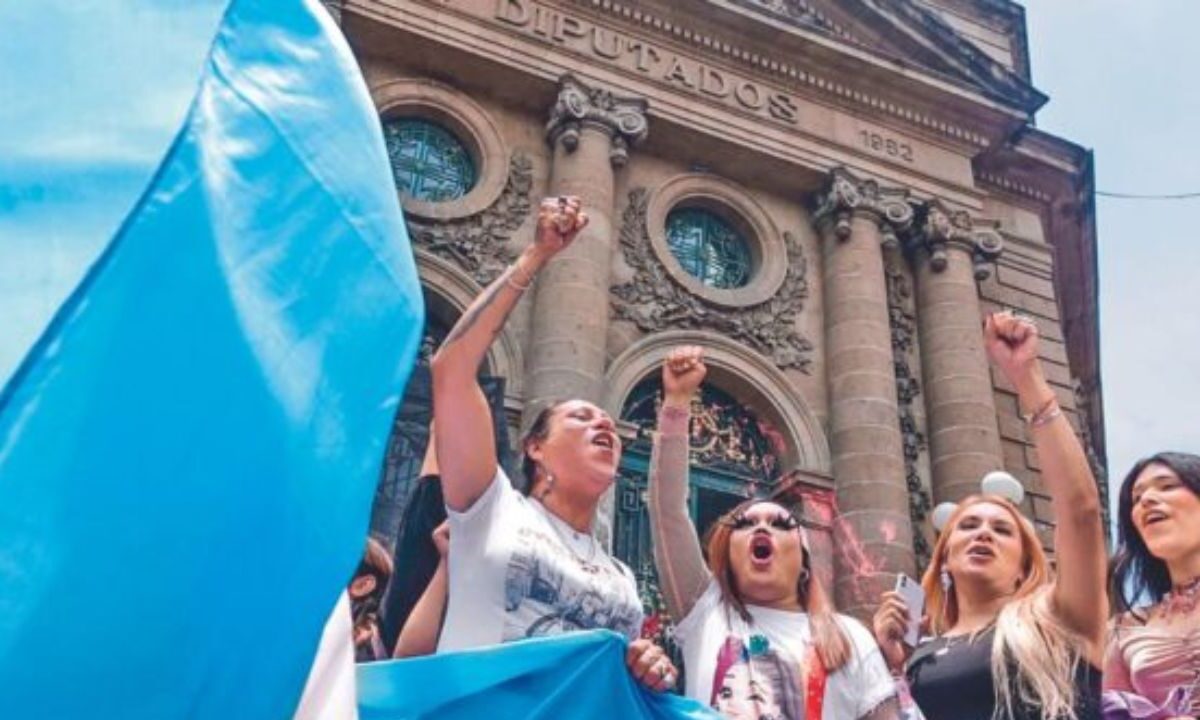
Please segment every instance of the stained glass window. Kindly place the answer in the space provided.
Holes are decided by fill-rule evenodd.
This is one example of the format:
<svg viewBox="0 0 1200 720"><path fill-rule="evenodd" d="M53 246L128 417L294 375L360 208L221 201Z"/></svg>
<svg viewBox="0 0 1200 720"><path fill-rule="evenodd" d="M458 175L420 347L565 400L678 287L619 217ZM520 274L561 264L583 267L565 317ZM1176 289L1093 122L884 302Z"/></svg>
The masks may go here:
<svg viewBox="0 0 1200 720"><path fill-rule="evenodd" d="M384 138L397 189L415 199L436 202L456 199L468 193L476 182L475 165L462 142L442 126L425 120L410 118L384 120Z"/></svg>
<svg viewBox="0 0 1200 720"><path fill-rule="evenodd" d="M690 429L691 460L707 470L740 479L740 493L749 496L772 485L781 473L779 459L786 451L786 442L780 432L753 410L715 386L704 384L693 401ZM638 439L631 445L630 450L648 449L650 432L655 426L661 399L661 383L656 377L638 383L623 406L622 419L637 425L639 429Z"/></svg>
<svg viewBox="0 0 1200 720"><path fill-rule="evenodd" d="M713 212L697 208L687 208L673 211L667 217L667 239L670 250L686 271L701 280L705 285L716 288L735 288L745 286L750 279L751 263L750 252L746 242L732 226Z"/></svg>

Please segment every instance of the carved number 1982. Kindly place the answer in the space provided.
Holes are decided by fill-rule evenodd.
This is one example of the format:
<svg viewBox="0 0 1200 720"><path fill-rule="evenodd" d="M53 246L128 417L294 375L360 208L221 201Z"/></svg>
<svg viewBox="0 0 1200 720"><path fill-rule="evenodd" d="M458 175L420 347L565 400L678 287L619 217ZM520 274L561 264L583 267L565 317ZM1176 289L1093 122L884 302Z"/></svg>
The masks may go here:
<svg viewBox="0 0 1200 720"><path fill-rule="evenodd" d="M903 160L910 163L914 161L914 154L911 145L884 136L880 134L864 130L859 132L863 145L870 150Z"/></svg>

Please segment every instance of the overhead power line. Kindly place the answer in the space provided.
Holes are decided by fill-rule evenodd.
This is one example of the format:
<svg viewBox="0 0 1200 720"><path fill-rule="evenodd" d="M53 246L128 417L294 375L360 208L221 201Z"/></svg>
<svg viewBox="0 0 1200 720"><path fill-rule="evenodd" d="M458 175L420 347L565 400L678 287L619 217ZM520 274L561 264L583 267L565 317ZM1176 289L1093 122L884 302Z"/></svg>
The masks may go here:
<svg viewBox="0 0 1200 720"><path fill-rule="evenodd" d="M1175 200L1196 199L1200 198L1200 192L1194 192L1170 194L1143 194L1129 193L1109 192L1097 190L1095 194L1098 196L1121 199L1140 200Z"/></svg>

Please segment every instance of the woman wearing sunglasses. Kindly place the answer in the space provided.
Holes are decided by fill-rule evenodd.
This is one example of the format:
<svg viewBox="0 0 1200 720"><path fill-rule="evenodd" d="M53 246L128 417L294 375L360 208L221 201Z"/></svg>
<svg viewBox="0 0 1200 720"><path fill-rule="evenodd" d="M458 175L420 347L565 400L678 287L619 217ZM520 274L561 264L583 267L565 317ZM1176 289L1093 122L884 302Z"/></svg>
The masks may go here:
<svg viewBox="0 0 1200 720"><path fill-rule="evenodd" d="M663 364L663 400L650 470L649 506L658 578L668 609L677 623L674 636L683 653L687 694L731 718L835 720L897 718L898 709L893 684L879 650L869 632L857 622L833 613L827 596L814 575L804 530L792 512L777 503L754 499L743 502L719 519L709 533L706 564L687 507L688 467L688 429L691 399L706 374L701 348L690 346L671 351Z"/></svg>

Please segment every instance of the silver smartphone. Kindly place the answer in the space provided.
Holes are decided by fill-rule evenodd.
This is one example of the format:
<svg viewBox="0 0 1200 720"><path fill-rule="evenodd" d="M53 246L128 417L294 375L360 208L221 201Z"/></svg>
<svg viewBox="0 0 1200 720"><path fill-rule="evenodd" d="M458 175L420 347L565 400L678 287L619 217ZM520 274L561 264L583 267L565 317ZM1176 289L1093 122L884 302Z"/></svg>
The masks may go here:
<svg viewBox="0 0 1200 720"><path fill-rule="evenodd" d="M898 574L895 590L908 607L909 616L905 634L903 638L904 642L911 647L915 647L919 641L920 631L920 620L924 613L925 599L925 592L919 583L904 574Z"/></svg>

